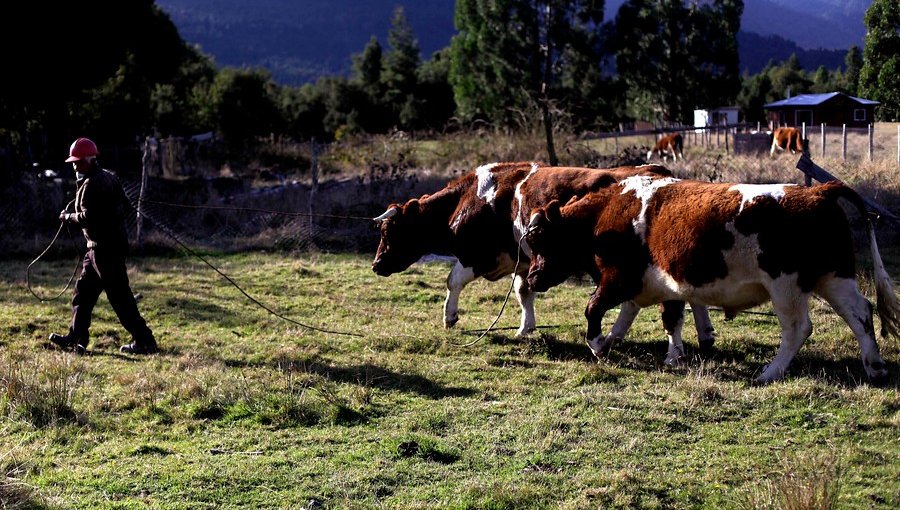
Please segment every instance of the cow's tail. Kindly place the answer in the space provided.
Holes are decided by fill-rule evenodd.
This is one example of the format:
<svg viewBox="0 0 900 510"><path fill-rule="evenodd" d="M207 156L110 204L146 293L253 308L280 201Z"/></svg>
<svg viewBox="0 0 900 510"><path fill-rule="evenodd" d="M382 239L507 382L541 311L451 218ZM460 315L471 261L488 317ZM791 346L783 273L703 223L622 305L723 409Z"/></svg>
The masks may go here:
<svg viewBox="0 0 900 510"><path fill-rule="evenodd" d="M900 339L900 303L896 295L892 279L885 268L877 243L874 226L862 197L851 188L844 185L833 186L829 184L821 187L832 189L838 192L835 198L844 198L851 202L866 220L866 233L868 237L874 273L874 281L876 289L876 311L881 321L881 336L892 336Z"/></svg>
<svg viewBox="0 0 900 510"><path fill-rule="evenodd" d="M874 275L877 295L876 310L881 320L881 336L892 336L900 339L900 304L896 296L891 278L885 268L878 249L873 225L870 219L867 223L867 232L869 238L873 264L875 273Z"/></svg>

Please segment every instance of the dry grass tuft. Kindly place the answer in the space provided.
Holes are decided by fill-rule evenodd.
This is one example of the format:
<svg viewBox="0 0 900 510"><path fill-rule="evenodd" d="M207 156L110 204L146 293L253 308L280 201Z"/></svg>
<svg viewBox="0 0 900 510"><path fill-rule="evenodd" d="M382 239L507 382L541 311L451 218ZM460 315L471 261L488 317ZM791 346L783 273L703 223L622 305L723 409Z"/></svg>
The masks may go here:
<svg viewBox="0 0 900 510"><path fill-rule="evenodd" d="M45 357L39 357L24 351L11 351L4 354L0 360L0 413L10 418L23 420L36 427L55 425L60 422L76 422L77 416L73 406L74 397L82 383L83 369L80 362L70 354L55 353Z"/></svg>
<svg viewBox="0 0 900 510"><path fill-rule="evenodd" d="M766 480L750 489L738 503L738 508L749 510L830 510L837 507L841 486L842 468L836 455L832 452L824 455L803 454L782 461L782 473L779 478Z"/></svg>

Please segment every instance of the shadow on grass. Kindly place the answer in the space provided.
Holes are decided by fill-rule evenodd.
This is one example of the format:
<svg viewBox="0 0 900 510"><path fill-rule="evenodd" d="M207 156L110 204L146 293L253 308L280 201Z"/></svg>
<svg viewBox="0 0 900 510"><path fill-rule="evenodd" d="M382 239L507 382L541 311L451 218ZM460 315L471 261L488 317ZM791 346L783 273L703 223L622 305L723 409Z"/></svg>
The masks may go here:
<svg viewBox="0 0 900 510"><path fill-rule="evenodd" d="M710 352L702 353L694 346L685 343L687 362L679 366L669 367L663 363L668 351L668 341L626 339L615 343L605 360L610 364L642 371L657 371L663 369L675 372L687 373L706 362L712 363L704 373L721 381L752 381L776 355L777 346L752 341L739 347L728 347L714 346ZM828 357L802 348L791 362L785 377L807 377L842 387L854 387L871 382L866 374L859 356ZM541 333L541 335L530 339L529 349L533 352L542 352L550 359L556 361L575 361L596 362L595 358L585 342L560 341L555 334ZM885 364L888 371L887 380L874 385L884 388L900 389L900 364L887 358ZM765 360L759 363L753 359Z"/></svg>
<svg viewBox="0 0 900 510"><path fill-rule="evenodd" d="M433 399L452 397L466 397L475 394L474 390L468 388L454 387L446 387L423 376L404 374L371 364L365 364L346 366L337 366L313 359L279 359L281 366L293 366L304 372L318 375L332 382L355 384L372 387L384 390L400 391L418 394ZM260 367L263 363L251 363L234 360L225 360L225 365L231 367Z"/></svg>
<svg viewBox="0 0 900 510"><path fill-rule="evenodd" d="M225 327L235 327L242 324L246 324L249 320L243 313L232 308L226 308L202 299L176 298L168 298L165 303L165 314L177 316L178 318L187 322L203 322L214 323L218 326ZM244 307L245 310L255 310L255 308Z"/></svg>

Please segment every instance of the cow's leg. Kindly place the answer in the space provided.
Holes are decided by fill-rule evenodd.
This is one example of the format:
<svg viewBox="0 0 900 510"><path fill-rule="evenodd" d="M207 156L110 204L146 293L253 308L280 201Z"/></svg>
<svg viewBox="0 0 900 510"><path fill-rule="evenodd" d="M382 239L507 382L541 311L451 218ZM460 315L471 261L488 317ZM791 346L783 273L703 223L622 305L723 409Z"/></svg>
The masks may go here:
<svg viewBox="0 0 900 510"><path fill-rule="evenodd" d="M691 308L698 337L698 342L701 353L708 354L711 352L716 336L715 330L710 320L708 306L697 303L691 303Z"/></svg>
<svg viewBox="0 0 900 510"><path fill-rule="evenodd" d="M527 272L524 274L516 274L514 278L514 290L521 309L521 320L520 327L516 333L516 337L521 337L535 331L536 325L534 310L534 302L535 294L528 285L526 280Z"/></svg>
<svg viewBox="0 0 900 510"><path fill-rule="evenodd" d="M682 301L664 301L660 306L662 319L668 340L668 352L664 362L665 364L670 366L675 365L683 361L685 357L682 334L684 319L684 311L685 303Z"/></svg>
<svg viewBox="0 0 900 510"><path fill-rule="evenodd" d="M452 328L458 321L458 305L460 293L464 287L476 278L473 269L469 267L465 267L457 261L448 276L447 281L447 294L444 305L444 324L445 328Z"/></svg>
<svg viewBox="0 0 900 510"><path fill-rule="evenodd" d="M609 333L604 338L598 338L594 343L588 342L593 352L608 353L612 346L615 342L624 338L632 325L640 310L640 307L632 301L626 301L621 304L619 314Z"/></svg>
<svg viewBox="0 0 900 510"><path fill-rule="evenodd" d="M639 308L631 300L634 295L616 291L617 286L601 283L595 290L588 302L585 312L587 324L586 340L593 354L599 358L605 356L612 344L602 333L602 321L607 311L620 304L624 305L621 313L636 315ZM620 326L633 322L634 316L629 317L622 318Z"/></svg>
<svg viewBox="0 0 900 510"><path fill-rule="evenodd" d="M888 375L875 338L872 304L859 292L856 282L852 279L840 279L834 278L820 285L817 289L817 293L827 301L835 311L848 325L857 339L861 350L861 357L865 371L872 382L882 382Z"/></svg>
<svg viewBox="0 0 900 510"><path fill-rule="evenodd" d="M782 378L792 360L812 331L812 327L809 317L809 310L808 305L810 294L801 292L794 279L781 285L776 284L776 288L772 293L772 302L774 310L778 317L782 329L780 345L774 359L764 368L763 373L754 381L759 384L766 384Z"/></svg>

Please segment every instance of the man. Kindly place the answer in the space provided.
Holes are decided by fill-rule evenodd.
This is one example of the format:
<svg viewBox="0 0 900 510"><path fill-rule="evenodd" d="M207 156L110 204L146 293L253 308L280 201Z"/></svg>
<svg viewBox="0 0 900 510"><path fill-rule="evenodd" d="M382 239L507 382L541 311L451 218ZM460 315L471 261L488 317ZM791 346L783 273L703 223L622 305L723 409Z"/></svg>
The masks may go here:
<svg viewBox="0 0 900 510"><path fill-rule="evenodd" d="M131 206L117 177L97 163L98 148L89 138L78 138L70 147L68 162L73 164L76 174L77 189L73 212L62 210L59 220L83 229L88 249L83 260L82 271L75 284L72 302L73 314L68 335L50 334L50 341L64 350L85 353L89 340L88 334L93 309L101 292L105 291L108 299L123 326L132 335L132 342L120 347L120 352L134 354L152 354L159 350L153 334L138 310L128 279L125 262L128 246L125 215Z"/></svg>

